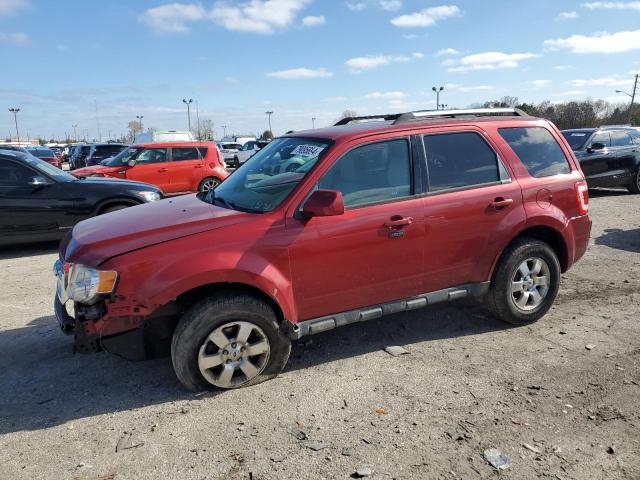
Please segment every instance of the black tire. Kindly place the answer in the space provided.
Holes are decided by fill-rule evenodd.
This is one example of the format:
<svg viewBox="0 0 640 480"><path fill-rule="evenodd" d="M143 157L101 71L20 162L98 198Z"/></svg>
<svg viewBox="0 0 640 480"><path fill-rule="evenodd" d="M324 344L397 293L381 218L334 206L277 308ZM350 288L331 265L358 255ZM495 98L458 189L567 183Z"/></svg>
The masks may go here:
<svg viewBox="0 0 640 480"><path fill-rule="evenodd" d="M101 215L125 209L131 206L132 205L128 205L120 204L121 205L116 205L108 207L101 211L98 215Z"/></svg>
<svg viewBox="0 0 640 480"><path fill-rule="evenodd" d="M490 290L486 299L489 308L497 318L507 323L515 325L524 325L534 323L546 314L553 304L558 292L561 273L561 269L556 253L547 243L536 239L522 238L515 241L507 247L499 261L490 286ZM526 311L518 307L512 293L512 283L520 265L529 258L537 258L545 260L549 275L548 282L548 290L539 305Z"/></svg>
<svg viewBox="0 0 640 480"><path fill-rule="evenodd" d="M640 194L640 168L638 168L638 169L635 176L633 181L627 187L630 193L636 194Z"/></svg>
<svg viewBox="0 0 640 480"><path fill-rule="evenodd" d="M215 184L213 188L216 188L221 182L221 180L216 177L208 177L204 179L203 179L198 187L198 192L203 193L207 193L211 190L209 189L205 189L207 183L213 181Z"/></svg>
<svg viewBox="0 0 640 480"><path fill-rule="evenodd" d="M207 389L225 389L214 385L205 379L200 370L198 360L200 349L209 335L217 328L227 323L237 321L248 322L262 329L268 340L270 349L268 359L261 373L249 381L229 388L237 388L255 385L275 377L282 371L288 360L291 349L291 341L280 328L273 309L263 301L250 294L229 292L213 295L202 300L187 311L179 322L173 335L171 350L172 364L179 381L190 391L201 391Z"/></svg>
<svg viewBox="0 0 640 480"><path fill-rule="evenodd" d="M233 162L234 168L237 169L240 167L240 162L238 157L234 157Z"/></svg>

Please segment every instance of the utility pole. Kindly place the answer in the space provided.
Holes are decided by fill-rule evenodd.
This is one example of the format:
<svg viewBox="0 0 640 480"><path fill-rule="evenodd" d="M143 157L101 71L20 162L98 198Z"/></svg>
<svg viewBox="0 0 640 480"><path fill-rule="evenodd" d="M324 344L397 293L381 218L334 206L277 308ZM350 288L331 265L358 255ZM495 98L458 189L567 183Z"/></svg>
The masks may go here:
<svg viewBox="0 0 640 480"><path fill-rule="evenodd" d="M189 132L191 132L190 113L190 105L193 101L193 99L189 99L188 101L185 99L181 100L187 105L188 121L188 126Z"/></svg>
<svg viewBox="0 0 640 480"><path fill-rule="evenodd" d="M271 123L271 117L274 112L272 111L267 111L264 113L268 116L269 130L270 133L272 138L273 138L273 133Z"/></svg>
<svg viewBox="0 0 640 480"><path fill-rule="evenodd" d="M439 97L440 99L440 94L444 89L443 85L439 87L439 90L437 87L433 86L432 89L436 94L437 98L436 105L436 110L440 110L440 102Z"/></svg>
<svg viewBox="0 0 640 480"><path fill-rule="evenodd" d="M632 93L631 102L629 110L629 122L630 124L632 120L633 108L638 85L639 74L635 74L635 80L634 87Z"/></svg>
<svg viewBox="0 0 640 480"><path fill-rule="evenodd" d="M18 124L17 118L17 114L20 110L20 108L9 108L9 110L14 116L15 128L16 126L17 140L18 144L20 144L20 138Z"/></svg>
<svg viewBox="0 0 640 480"><path fill-rule="evenodd" d="M195 105L196 103L196 107L197 125L197 138L200 142L201 138L200 122L199 115L199 111L198 102L196 99Z"/></svg>
<svg viewBox="0 0 640 480"><path fill-rule="evenodd" d="M77 142L77 138L76 127L79 125L76 124L72 125L72 126L74 133L74 142Z"/></svg>

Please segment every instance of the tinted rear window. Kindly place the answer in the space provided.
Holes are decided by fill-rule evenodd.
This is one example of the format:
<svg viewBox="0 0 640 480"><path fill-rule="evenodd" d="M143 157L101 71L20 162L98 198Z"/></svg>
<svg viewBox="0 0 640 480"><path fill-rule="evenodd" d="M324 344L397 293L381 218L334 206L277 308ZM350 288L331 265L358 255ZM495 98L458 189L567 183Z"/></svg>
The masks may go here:
<svg viewBox="0 0 640 480"><path fill-rule="evenodd" d="M611 134L611 138L614 146L628 146L633 144L632 140L630 136L627 132L623 131L612 131Z"/></svg>
<svg viewBox="0 0 640 480"><path fill-rule="evenodd" d="M178 161L197 160L201 158L201 155L196 147L188 147L178 148L174 147L172 150L172 156L173 154L172 161Z"/></svg>
<svg viewBox="0 0 640 480"><path fill-rule="evenodd" d="M535 178L560 174L569 173L570 169L568 162L561 148L558 143L547 129L540 127L527 127L525 128L507 128L499 129L500 134L503 138L512 148L526 167L530 175Z"/></svg>

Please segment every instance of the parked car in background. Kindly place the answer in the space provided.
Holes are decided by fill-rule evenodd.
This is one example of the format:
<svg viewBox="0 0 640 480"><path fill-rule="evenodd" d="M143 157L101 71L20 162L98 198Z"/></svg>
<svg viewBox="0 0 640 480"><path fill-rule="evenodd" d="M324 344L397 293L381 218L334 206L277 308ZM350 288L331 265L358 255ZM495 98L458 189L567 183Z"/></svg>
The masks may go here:
<svg viewBox="0 0 640 480"><path fill-rule="evenodd" d="M606 127L597 129L596 128L563 130L562 133L574 152L586 177L589 187L606 187L625 186L631 193L640 194L640 132L633 128L627 127Z"/></svg>
<svg viewBox="0 0 640 480"><path fill-rule="evenodd" d="M267 142L269 141L253 140L245 143L234 156L233 163L233 167L238 168L243 164L257 152L269 143Z"/></svg>
<svg viewBox="0 0 640 480"><path fill-rule="evenodd" d="M141 181L158 186L165 194L170 195L182 194L192 192L207 192L217 187L229 174L224 163L219 156L218 150L213 142L159 142L134 145L124 150L118 155L105 161L101 164L72 171L73 175L79 177L110 177Z"/></svg>
<svg viewBox="0 0 640 480"><path fill-rule="evenodd" d="M346 118L335 126L282 136L274 140L209 194L186 196L83 222L61 246L55 269L57 277L56 315L63 330L75 334L76 352L105 350L135 359L170 348L174 371L184 386L197 392L205 388L229 389L252 385L274 377L286 366L293 339L357 323L396 313L468 297L484 299L497 319L520 326L537 321L553 306L563 273L584 255L589 241L588 192L584 177L567 143L554 125L510 108L406 113L381 116L377 122L363 123L367 118ZM106 280L98 287L85 287L85 277ZM73 316L64 308L67 301L74 303ZM292 161L300 166L289 172Z"/></svg>
<svg viewBox="0 0 640 480"><path fill-rule="evenodd" d="M90 153L91 145L87 144L77 144L72 147L69 159L69 165L71 170L72 170L86 166L85 162L86 156Z"/></svg>
<svg viewBox="0 0 640 480"><path fill-rule="evenodd" d="M105 143L103 144L95 144L91 145L88 153L85 159L85 166L91 166L100 164L102 161L115 156L128 147L128 145L117 143Z"/></svg>
<svg viewBox="0 0 640 480"><path fill-rule="evenodd" d="M27 153L5 150L0 147L0 244L5 245L19 243L56 240L67 234L75 224L84 219L132 206L155 201L162 198L161 192L157 187L141 183L102 178L79 179Z"/></svg>
<svg viewBox="0 0 640 480"><path fill-rule="evenodd" d="M62 162L54 152L50 149L46 147L35 147L26 149L32 155L60 169L62 169Z"/></svg>
<svg viewBox="0 0 640 480"><path fill-rule="evenodd" d="M15 151L16 151L24 153L28 153L27 149L21 146L13 144L1 144L0 142L0 150Z"/></svg>
<svg viewBox="0 0 640 480"><path fill-rule="evenodd" d="M133 144L137 144L159 142L194 141L194 137L190 131L181 131L166 130L162 131L149 131L136 134Z"/></svg>
<svg viewBox="0 0 640 480"><path fill-rule="evenodd" d="M221 142L217 142L218 147L220 152L223 156L223 160L225 161L228 166L235 168L236 161L235 160L237 154L243 146L237 143Z"/></svg>

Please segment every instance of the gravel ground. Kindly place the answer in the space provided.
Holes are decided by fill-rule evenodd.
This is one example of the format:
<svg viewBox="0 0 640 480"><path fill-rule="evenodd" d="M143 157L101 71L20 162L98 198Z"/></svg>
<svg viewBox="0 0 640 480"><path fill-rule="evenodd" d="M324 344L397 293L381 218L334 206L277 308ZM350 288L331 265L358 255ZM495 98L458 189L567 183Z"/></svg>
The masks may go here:
<svg viewBox="0 0 640 480"><path fill-rule="evenodd" d="M254 479L348 479L357 471L382 479L481 478L640 479L640 197L609 189L592 194L591 214L595 224L587 256L564 276L559 298L550 313L533 327L508 328L471 302L435 307L333 331L296 343L288 367L279 378L255 387L217 394L194 395L183 390L175 378L168 358L134 364L107 354L72 355L71 339L61 334L52 315L54 246L4 249L0 256L0 479ZM482 457L484 449L497 448L512 459L511 466L499 474ZM387 345L403 345L410 353L396 358L383 351Z"/></svg>

